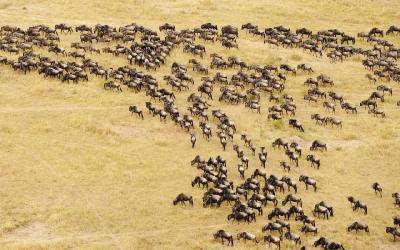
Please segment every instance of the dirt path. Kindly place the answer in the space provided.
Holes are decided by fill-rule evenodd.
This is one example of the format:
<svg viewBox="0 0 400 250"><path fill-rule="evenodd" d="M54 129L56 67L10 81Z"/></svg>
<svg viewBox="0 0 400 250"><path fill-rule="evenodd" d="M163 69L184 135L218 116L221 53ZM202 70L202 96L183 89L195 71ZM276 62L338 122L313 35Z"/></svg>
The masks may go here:
<svg viewBox="0 0 400 250"><path fill-rule="evenodd" d="M126 108L128 107L125 105L123 106L103 106L105 107L99 106L41 106L19 107L6 107L0 108L0 113L13 113L32 112L59 112L70 111L91 110L108 110Z"/></svg>
<svg viewBox="0 0 400 250"><path fill-rule="evenodd" d="M102 238L111 238L115 240L117 236L118 238L122 237L135 236L141 235L139 236L147 236L155 234L169 233L179 231L194 231L204 229L222 228L230 224L213 224L215 225L200 226L196 226L176 228L169 228L157 230L147 231L140 230L123 233L103 233L95 234L97 233L86 234L82 234L63 236L50 236L46 238L40 238L32 239L32 237L25 239L20 237L16 237L12 232L9 236L6 235L3 240L0 240L0 244L12 243L28 241L30 242L34 241L39 242L51 242L67 240L92 240Z"/></svg>

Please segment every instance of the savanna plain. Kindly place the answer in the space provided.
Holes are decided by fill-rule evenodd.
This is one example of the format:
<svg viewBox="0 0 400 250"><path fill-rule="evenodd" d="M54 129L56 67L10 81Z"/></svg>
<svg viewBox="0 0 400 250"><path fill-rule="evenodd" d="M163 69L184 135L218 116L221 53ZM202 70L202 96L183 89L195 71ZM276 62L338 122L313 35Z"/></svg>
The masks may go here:
<svg viewBox="0 0 400 250"><path fill-rule="evenodd" d="M286 48L264 44L262 38L253 36L239 27L249 21L263 28L281 25L293 29L306 27L314 31L336 28L354 36L359 32L368 32L373 26L386 30L391 25L400 25L400 1L348 1L344 0L326 1L224 1L203 0L199 1L99 1L1 0L0 5L0 25L14 25L25 29L38 24L53 26L62 22L74 26L81 24L93 26L99 23L119 27L135 22L155 30L166 22L174 24L178 30L197 27L206 22L216 23L219 28L229 24L239 28L238 49L223 48L220 42L195 41L204 45L207 52L203 59L195 57L199 61L209 66L211 53L217 53L223 57L236 56L250 64L273 65L287 64L295 66L304 62L313 68L314 73L287 74L284 93L292 96L297 105L296 118L302 122L304 133L289 127L286 116L280 124L267 119L268 107L273 106L265 92L261 94L261 114L245 108L244 104L234 105L218 101L219 86L214 89L209 115L214 136L208 141L202 137L195 117L197 144L191 149L190 135L168 118L165 123L147 113L144 103L150 99L144 92L135 93L124 88L122 94L103 90L104 79L89 74L89 81L76 84L61 83L58 79L46 78L34 72L24 74L5 65L0 66L0 249L228 249L212 237L219 228L231 232L235 238L234 249L269 249L268 244L237 241L236 234L241 231L252 231L261 241L263 234L260 229L269 222L266 216L273 208L270 203L256 222L249 223L226 221L233 206L224 202L220 208L202 208L203 189L191 186L191 180L201 172L189 164L196 154L206 158L220 155L226 158L229 178L236 185L242 182L236 167L240 162L232 148L233 143L240 145L250 159L246 177L261 166L257 155L253 156L240 139L240 133L247 133L256 147L265 146L268 153L266 173L281 176L286 175L297 181L301 174L312 176L318 183L317 193L298 182L304 212L310 215L315 203L324 200L333 206L336 214L328 219L317 218L318 235L300 233L301 222L291 220L292 231L302 236L302 244L314 250L313 243L320 235L336 240L347 249L400 249L400 239L394 242L393 237L385 232L385 227L392 225L393 217L400 215L400 207L394 207L392 193L400 191L399 155L400 151L400 108L395 103L400 100L400 84L379 79L375 85L365 78L367 72L361 62L364 58L358 54L341 62L331 63L325 55L321 58L297 48ZM341 93L347 101L357 105L357 114L348 114L339 108L334 115L343 122L343 129L319 125L310 119L312 113L328 114L320 99L316 105L302 99L308 88L303 80L323 73L330 76L336 84L325 89ZM318 139L327 143L328 151L314 153L321 159L321 169L315 169L301 156L298 167L292 166L289 174L278 165L281 160L287 160L282 150L272 148L271 143L278 137L297 140L308 154L312 140ZM217 123L211 115L212 109L221 109L234 120L238 131L224 152L216 135ZM182 52L183 44L171 51L164 65L155 71L133 66L156 77L161 87L171 90L162 77L171 74L171 64L177 62L186 65L193 55ZM394 94L385 96L385 102L378 104L387 113L385 118L375 117L357 104L375 91L379 84L391 86ZM196 93L202 76L189 68L188 73L194 77L195 85L182 92L175 91L176 104L184 113L191 104L186 101L190 93ZM87 53L88 57L111 69L129 64L125 56ZM346 196L353 196L368 204L368 215L352 209ZM70 51L70 43L79 41L79 32L60 34L60 45ZM194 205L173 206L172 202L180 192L193 195ZM355 221L361 221L369 225L370 232L347 232L347 226ZM144 120L128 113L129 105L136 105L144 111ZM51 54L45 49L37 49L38 53L60 60L74 60L64 56ZM370 186L378 181L383 189L383 196L376 195ZM400 46L400 35L383 36L396 46ZM370 44L357 37L355 47L370 48ZM285 239L281 249L300 249ZM15 59L19 56L0 51L0 55ZM229 76L237 72L237 68L222 71ZM286 194L277 192L279 203ZM115 46L117 42L93 46ZM221 70L210 69L210 76ZM154 101L155 105L161 107L162 102Z"/></svg>

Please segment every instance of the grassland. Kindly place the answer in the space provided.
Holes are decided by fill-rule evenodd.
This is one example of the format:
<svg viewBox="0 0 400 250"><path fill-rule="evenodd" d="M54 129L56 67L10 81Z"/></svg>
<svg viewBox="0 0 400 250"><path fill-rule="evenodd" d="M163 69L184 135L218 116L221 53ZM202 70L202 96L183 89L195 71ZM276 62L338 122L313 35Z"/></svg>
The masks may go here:
<svg viewBox="0 0 400 250"><path fill-rule="evenodd" d="M194 150L190 149L189 136L169 121L164 124L146 114L143 121L130 116L127 107L133 104L143 107L146 96L125 91L121 94L103 91L101 80L92 77L88 83L68 85L43 78L34 73L25 75L0 65L0 249L222 249L221 245L213 241L211 235L215 230L223 228L235 233L241 230L250 230L261 236L261 228L268 220L264 217L249 225L229 223L225 219L231 207L225 205L218 209L204 209L201 205L202 190L190 187L190 181L198 172L188 164L196 154L207 156L221 154L228 160L229 174L236 183L240 180L236 169L237 160L231 149L224 153L215 137L208 143L200 137ZM400 211L393 207L391 193L399 191L400 114L394 103L400 99L400 86L393 83L384 83L393 87L395 93L381 106L387 113L387 119L374 118L362 109L358 115L348 115L340 110L335 116L343 120L344 126L341 130L318 126L308 118L312 112L324 113L320 104L311 106L301 100L306 88L303 84L306 75L288 78L285 91L299 101L297 117L304 125L307 132L301 135L285 125L276 127L266 119L267 98L262 101L263 115L252 113L241 106L232 106L213 101L213 107L220 107L237 122L239 131L248 133L257 146L266 145L269 153L268 171L281 176L285 173L277 166L284 154L270 148L272 140L278 137L298 137L306 147L316 137L328 142L329 152L318 155L323 163L320 170L312 169L302 158L299 169L295 169L288 175L295 178L304 173L316 178L320 187L317 193L300 188L299 195L304 199L304 208L308 214L316 202L326 200L335 207L335 216L328 221L316 220L320 234L339 241L348 249L398 249L400 245L384 232L385 228ZM120 25L136 22L155 29L161 24L168 21L180 28L194 27L208 21L239 26L243 23L252 22L264 27L282 24L293 28L305 26L315 30L335 27L352 34L368 30L374 26L385 28L392 24L399 24L400 1L210 1L76 1L20 1L2 0L0 4L0 25L12 24L24 27L41 23L51 25L62 22L73 24L88 24L105 23ZM304 62L310 64L316 72L330 75L336 84L333 89L343 94L350 102L355 103L367 97L376 87L363 78L366 72L361 65L361 57L356 57L342 63L330 64L326 58L320 59L294 49L275 49L242 32L239 41L239 50L227 50L218 45L206 44L207 52L217 52L225 56L236 55L250 63L271 64L287 63L293 65ZM177 49L168 60L167 64L154 74L162 82L162 76L168 73L173 61L186 63L191 57ZM346 199L346 195L352 195L366 202L370 208L367 216L352 210ZM191 193L194 197L195 207L172 207L172 201L179 192ZM123 66L127 63L125 59L104 55L92 55L93 59L111 67ZM356 220L362 221L370 225L370 234L346 233L346 226ZM370 185L377 180L384 188L383 199L374 195ZM75 34L62 36L62 45L66 48L79 37ZM183 109L187 107L185 100L190 91L177 96L177 105ZM315 236L302 236L303 244L311 246ZM258 166L258 159L251 156L249 173ZM235 249L266 247L239 243ZM399 47L400 37L388 37ZM282 246L287 250L295 247L286 241ZM198 83L201 76L191 72ZM299 224L293 222L293 228L298 232Z"/></svg>

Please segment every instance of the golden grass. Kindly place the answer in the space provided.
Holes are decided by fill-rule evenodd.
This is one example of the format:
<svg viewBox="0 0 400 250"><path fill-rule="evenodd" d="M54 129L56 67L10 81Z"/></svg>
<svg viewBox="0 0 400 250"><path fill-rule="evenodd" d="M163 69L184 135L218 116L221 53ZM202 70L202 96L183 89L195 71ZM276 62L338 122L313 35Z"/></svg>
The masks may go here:
<svg viewBox="0 0 400 250"><path fill-rule="evenodd" d="M103 81L93 78L87 83L67 85L32 74L25 75L0 65L0 184L0 249L221 249L221 245L212 239L212 233L221 227L236 234L240 230L249 230L261 237L261 228L268 220L264 217L258 217L257 222L249 225L229 223L225 219L231 207L224 205L218 209L204 209L201 205L202 190L190 187L190 181L199 172L188 165L195 154L208 156L220 154L227 159L231 178L238 184L239 176L235 167L238 162L228 143L229 150L223 153L216 137L208 143L199 136L196 148L191 150L188 135L168 121L164 124L146 114L144 121L131 117L127 110L128 105L136 104L143 107L146 97L125 91L121 95L102 90ZM289 176L296 178L301 174L308 174L318 180L319 192L306 191L301 184L299 194L305 202L304 209L309 215L313 204L324 199L333 205L336 215L328 221L316 220L320 234L342 242L347 249L398 249L400 245L383 232L400 210L394 208L390 194L399 190L398 152L400 152L400 115L394 104L400 97L400 87L391 82L395 94L382 105L387 114L387 119L374 118L361 108L359 115L348 115L341 111L334 115L343 120L344 129L340 130L315 125L309 118L312 112L324 113L321 106L303 102L302 96L306 88L303 84L306 74L288 78L285 91L294 97L298 106L297 118L304 124L306 131L303 135L288 127L287 121L281 124L268 121L265 114L269 105L264 95L262 103L262 116L247 110L242 105L234 106L213 102L213 107L218 106L234 119L240 131L248 133L257 146L266 145L269 153L268 171L281 176L285 174L278 164L284 157L282 152L272 150L270 144L274 138L298 136L307 145L316 138L328 141L328 153L317 153L323 163L320 170L312 169L302 158L299 169L293 168ZM52 1L19 1L3 0L0 9L1 24L13 24L24 27L41 23L52 25L59 22L95 24L99 22L120 25L135 22L154 28L166 21L176 24L178 28L189 28L208 21L224 24L240 25L246 22L253 22L263 27L282 24L294 28L305 26L315 30L336 27L352 34L377 26L385 28L399 20L399 1L240 1L103 1L95 0L86 2L74 0L64 3ZM316 72L331 75L336 84L333 89L344 94L346 99L354 103L366 97L375 87L364 79L365 71L361 65L362 58L356 57L343 63L330 64L326 59L317 58L293 49L272 48L242 32L239 41L240 50L227 51L218 45L206 44L207 52L219 52L225 56L236 55L251 63L268 63L311 64ZM154 73L163 85L162 76L168 72L173 61L186 63L191 57L177 49L162 69ZM367 202L369 209L368 216L352 211L345 198L348 194ZM195 207L172 207L172 201L179 192L193 193ZM346 226L357 219L370 225L371 234L346 233ZM106 55L92 55L101 64L115 67L125 65L127 60ZM384 187L384 195L382 199L374 195L370 185L376 180ZM62 46L69 48L69 43L78 39L77 34L62 36ZM187 107L185 100L189 91L178 95L177 103L182 111ZM248 174L258 167L258 159L251 156ZM303 244L311 246L316 236L302 236ZM250 244L238 243L235 249L260 248ZM283 245L284 249L295 249L293 245L285 241ZM292 227L297 233L300 224L292 222ZM191 72L198 83L201 76ZM399 38L389 37L399 46ZM208 64L208 58L201 61Z"/></svg>

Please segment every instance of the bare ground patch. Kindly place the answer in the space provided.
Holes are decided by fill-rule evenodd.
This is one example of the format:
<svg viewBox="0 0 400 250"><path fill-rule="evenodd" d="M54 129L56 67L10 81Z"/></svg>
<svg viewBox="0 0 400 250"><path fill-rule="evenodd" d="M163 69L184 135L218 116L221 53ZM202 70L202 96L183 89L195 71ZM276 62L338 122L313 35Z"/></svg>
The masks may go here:
<svg viewBox="0 0 400 250"><path fill-rule="evenodd" d="M23 240L32 241L43 241L51 239L51 235L49 230L46 224L39 222L32 222L18 227L10 231L5 234L5 240L14 241L19 241Z"/></svg>

